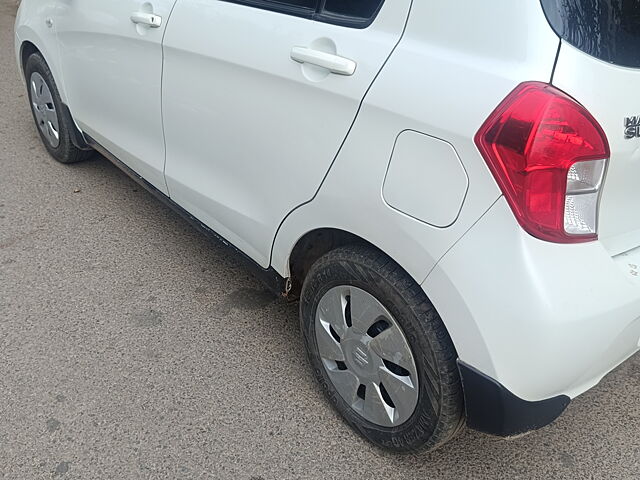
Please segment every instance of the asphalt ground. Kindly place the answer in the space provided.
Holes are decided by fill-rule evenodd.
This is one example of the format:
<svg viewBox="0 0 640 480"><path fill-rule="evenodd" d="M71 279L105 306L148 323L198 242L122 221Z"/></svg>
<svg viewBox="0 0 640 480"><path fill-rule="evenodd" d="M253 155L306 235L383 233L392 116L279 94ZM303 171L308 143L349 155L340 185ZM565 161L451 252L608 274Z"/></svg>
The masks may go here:
<svg viewBox="0 0 640 480"><path fill-rule="evenodd" d="M294 478L387 479L521 479L588 478L627 479L640 478L640 356L625 363L593 390L575 400L556 424L524 437L507 441L468 431L437 452L399 456L376 449L351 431L328 406L309 372L298 329L297 306L272 298L241 264L225 250L211 243L100 156L81 164L66 167L51 160L40 143L13 55L14 0L0 0L0 478L24 480L45 478L84 479L182 479L221 478L254 480Z"/></svg>

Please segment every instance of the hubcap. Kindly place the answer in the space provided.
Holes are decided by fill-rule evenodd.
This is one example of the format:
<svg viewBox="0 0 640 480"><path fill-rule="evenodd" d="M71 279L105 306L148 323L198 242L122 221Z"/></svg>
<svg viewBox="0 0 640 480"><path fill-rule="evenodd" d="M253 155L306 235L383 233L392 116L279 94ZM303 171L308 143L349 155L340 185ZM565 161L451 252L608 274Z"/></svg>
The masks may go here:
<svg viewBox="0 0 640 480"><path fill-rule="evenodd" d="M47 84L42 76L38 72L34 72L31 76L30 81L30 90L32 107L38 127L46 140L52 148L57 148L59 144L59 122L55 106L51 92Z"/></svg>
<svg viewBox="0 0 640 480"><path fill-rule="evenodd" d="M319 353L328 376L334 386L343 399L360 415L372 423L387 427L397 426L407 421L415 410L418 400L418 378L413 354L402 330L391 314L374 296L359 288L347 286L331 288L321 299L316 312L315 329Z"/></svg>

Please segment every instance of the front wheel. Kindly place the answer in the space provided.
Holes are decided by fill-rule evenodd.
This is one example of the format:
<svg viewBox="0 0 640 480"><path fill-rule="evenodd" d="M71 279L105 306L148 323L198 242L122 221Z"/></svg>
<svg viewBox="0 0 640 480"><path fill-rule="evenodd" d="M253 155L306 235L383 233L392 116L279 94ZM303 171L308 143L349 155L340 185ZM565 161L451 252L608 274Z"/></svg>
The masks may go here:
<svg viewBox="0 0 640 480"><path fill-rule="evenodd" d="M94 152L80 149L73 144L71 137L71 133L74 126L69 116L63 114L62 104L56 84L49 68L43 57L38 53L34 53L27 60L25 66L25 75L32 114L42 141L49 154L56 160L62 163L75 163L91 157Z"/></svg>
<svg viewBox="0 0 640 480"><path fill-rule="evenodd" d="M400 452L436 448L452 438L464 424L464 413L462 389L456 362L457 355L450 338L439 316L418 284L386 255L367 247L352 246L340 248L327 254L314 264L304 283L301 299L301 327L313 371L331 403L353 428L375 444Z"/></svg>

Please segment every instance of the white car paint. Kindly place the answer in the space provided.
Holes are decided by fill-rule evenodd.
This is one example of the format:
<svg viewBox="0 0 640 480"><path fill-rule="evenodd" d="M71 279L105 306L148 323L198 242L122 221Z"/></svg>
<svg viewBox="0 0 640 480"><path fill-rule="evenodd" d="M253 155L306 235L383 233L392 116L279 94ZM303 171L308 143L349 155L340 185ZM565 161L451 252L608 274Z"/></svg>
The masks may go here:
<svg viewBox="0 0 640 480"><path fill-rule="evenodd" d="M519 396L531 401L540 400L562 394L573 398L597 384L606 373L637 351L640 337L640 291L620 270L615 260L600 242L571 245L560 245L535 239L513 223L507 221L513 214L502 197L479 222L447 253L422 285L436 307L447 320L447 325L462 360L470 365L479 365L483 372L500 381ZM470 325L477 326L477 330L468 331Z"/></svg>
<svg viewBox="0 0 640 480"><path fill-rule="evenodd" d="M227 2L177 2L165 40L165 59L163 91L167 153L166 178L172 198L264 267L269 267L271 246L280 223L291 210L312 198L334 159L355 118L362 98L399 40L406 22L410 0L396 0L386 3L373 24L365 31L317 22ZM330 75L328 70L291 60L292 51L298 45L356 60L357 67L353 76ZM202 42L202 32L207 30L207 41Z"/></svg>
<svg viewBox="0 0 640 480"><path fill-rule="evenodd" d="M502 195L472 140L478 128L500 101L523 79L549 81L559 41L550 29L539 6L534 4L524 7L509 0L501 0L490 10L475 2L414 2L408 26L401 42L366 96L359 115L339 156L313 202L302 206L290 214L281 227L275 241L271 264L282 274L288 277L291 248L305 232L322 227L344 229L366 239L391 256L418 281L422 282L440 258L489 208ZM405 130L412 130L445 140L455 147L470 180L464 207L455 223L446 229L433 227L390 208L383 198L382 187L397 136ZM461 37L458 28L452 29L441 20L451 16L464 23L459 28L477 32L472 42ZM501 28L513 39L508 45L492 33ZM349 179L349 189L345 191L343 179ZM526 36L515 34L525 29L530 31ZM505 28L504 18L511 19ZM495 12L504 12L503 18Z"/></svg>
<svg viewBox="0 0 640 480"><path fill-rule="evenodd" d="M26 1L21 3L17 13L15 33L16 37L15 46L16 57L19 61L20 70L22 71L21 55L25 42L29 42L37 47L48 64L50 69L56 78L62 78L59 59L60 51L56 36L56 23L47 21L57 17L60 6L58 2L40 2ZM67 102L65 89L61 87L59 91L62 101Z"/></svg>
<svg viewBox="0 0 640 480"><path fill-rule="evenodd" d="M162 192L167 193L164 175L165 151L162 119L161 86L163 62L162 51L162 40L175 0L154 0L153 5L137 0L106 2L99 0L84 0L80 2L59 1L57 14L54 18L60 52L60 66L69 107L78 126ZM131 22L131 15L152 12L164 20L159 29Z"/></svg>
<svg viewBox="0 0 640 480"><path fill-rule="evenodd" d="M462 163L453 146L447 142L415 131L407 130L398 135L383 184L383 197L390 207L433 226L446 228L455 222L462 208L468 188L468 177ZM434 204L439 204L441 208L433 209Z"/></svg>
<svg viewBox="0 0 640 480"><path fill-rule="evenodd" d="M161 28L142 32L129 18L143 6L141 0L114 2L55 0L23 0L17 22L17 54L26 40L42 51L79 126L151 183L260 264L289 278L291 253L300 237L319 228L343 229L366 240L393 258L420 284L441 315L462 360L495 379L524 400L539 400L562 394L575 398L639 348L640 289L621 264L634 265L640 240L635 182L640 152L638 140L621 141L623 115L640 114L640 103L622 93L639 78L639 71L599 62L563 43L552 82L582 102L604 127L613 151L601 209L602 239L579 245L560 245L536 239L521 229L473 140L480 126L504 97L523 81L551 82L560 43L538 3L495 0L490 8L478 1L433 2L402 0L387 1L374 23L366 29L351 29L219 1L178 0L170 18L174 0L154 0L153 9L164 19ZM443 191L452 192L456 207L436 203L408 209L406 203L425 201L415 184L403 192L382 192L396 140L406 130L437 139L436 143L418 142L414 156L425 160L416 172L392 172L405 182L418 182L432 174ZM344 76L290 59L294 47L313 47L357 63L353 76L348 61L334 65ZM438 155L444 141L456 151L448 158L465 170L465 186L457 175L441 175ZM611 85L606 97L598 93L602 82Z"/></svg>

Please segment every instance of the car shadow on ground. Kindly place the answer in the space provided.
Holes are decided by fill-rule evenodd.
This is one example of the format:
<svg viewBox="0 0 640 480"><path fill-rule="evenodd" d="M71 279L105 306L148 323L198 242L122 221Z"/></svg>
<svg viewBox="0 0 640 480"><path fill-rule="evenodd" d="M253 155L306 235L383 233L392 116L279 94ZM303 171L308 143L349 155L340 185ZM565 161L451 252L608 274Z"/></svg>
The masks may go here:
<svg viewBox="0 0 640 480"><path fill-rule="evenodd" d="M361 442L375 456L383 456L390 465L403 471L423 471L446 478L530 478L532 465L536 466L536 475L547 478L587 477L591 475L592 463L605 464L612 461L611 451L628 450L631 445L637 445L637 432L640 425L640 412L635 394L640 384L640 357L636 356L605 378L600 385L572 402L565 414L551 426L518 438L501 439L466 430L451 443L434 452L403 455L391 454ZM322 395L306 368L306 360L298 332L298 305L271 296L239 261L229 256L228 249L215 244L197 232L184 220L145 192L132 179L123 180L124 174L97 154L92 160L70 167L82 176L100 176L115 184L123 185L135 195L126 200L121 198L120 207L140 213L135 220L143 223L149 221L149 209L155 212L165 224L158 231L167 236L159 242L181 242L177 248L186 251L185 256L197 259L194 263L225 269L221 276L231 279L228 288L231 293L214 308L216 315L226 316L233 310L261 312L260 321L253 324L254 333L265 338L266 342L291 344L292 348L283 351L282 362L304 367L297 372L301 381L310 383L319 405L324 402ZM638 459L623 458L618 461L628 462L630 472L637 472ZM335 428L349 428L334 415ZM272 322L287 326L283 329L274 327ZM239 279L237 285L233 285L234 279Z"/></svg>

